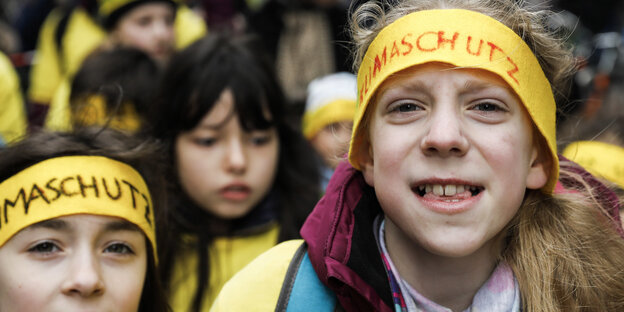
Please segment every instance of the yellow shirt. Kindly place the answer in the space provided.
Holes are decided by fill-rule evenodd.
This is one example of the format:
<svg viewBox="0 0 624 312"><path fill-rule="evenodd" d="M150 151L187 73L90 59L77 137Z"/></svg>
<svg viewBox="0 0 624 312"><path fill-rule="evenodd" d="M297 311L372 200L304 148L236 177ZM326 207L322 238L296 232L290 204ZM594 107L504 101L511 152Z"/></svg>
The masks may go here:
<svg viewBox="0 0 624 312"><path fill-rule="evenodd" d="M27 127L25 109L20 87L19 78L10 60L4 54L0 53L0 138L2 143L6 144L21 138L26 132Z"/></svg>
<svg viewBox="0 0 624 312"><path fill-rule="evenodd" d="M267 230L256 235L233 237L218 237L209 247L210 275L209 285L204 294L201 311L208 311L223 286L231 277L259 255L277 244L279 229L278 224L274 224ZM196 252L191 251L178 258L174 266L174 272L171 285L172 289L170 304L174 312L187 312L191 306L197 283L196 272L198 258Z"/></svg>

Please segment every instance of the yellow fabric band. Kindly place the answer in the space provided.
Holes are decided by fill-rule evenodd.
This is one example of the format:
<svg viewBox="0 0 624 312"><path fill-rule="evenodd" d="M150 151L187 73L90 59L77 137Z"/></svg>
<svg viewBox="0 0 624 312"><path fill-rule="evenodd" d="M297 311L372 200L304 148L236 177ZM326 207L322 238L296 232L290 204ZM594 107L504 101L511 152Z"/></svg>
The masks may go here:
<svg viewBox="0 0 624 312"><path fill-rule="evenodd" d="M154 215L151 197L147 186L141 175L129 165L109 158L98 156L65 156L45 160L25 169L0 183L0 201L2 205L0 213L0 247L19 231L35 223L58 217L77 214L88 214L117 217L127 220L140 228L152 244L155 260L157 261Z"/></svg>
<svg viewBox="0 0 624 312"><path fill-rule="evenodd" d="M624 190L624 148L611 144L595 141L579 141L570 144L564 150L562 154L565 157L577 163L582 166L594 175L604 178L616 184Z"/></svg>
<svg viewBox="0 0 624 312"><path fill-rule="evenodd" d="M321 130L326 126L333 123L344 121L351 121L355 112L355 103L353 100L345 99L338 99L324 105L315 111L305 113L303 117L302 127L304 136L308 139L312 138Z"/></svg>
<svg viewBox="0 0 624 312"><path fill-rule="evenodd" d="M558 160L556 152L556 131L555 118L556 106L551 87L532 51L520 37L512 30L491 17L473 11L458 9L441 9L415 12L402 17L383 29L372 42L364 57L358 73L358 99L349 154L349 161L356 169L360 169L357 153L353 153L354 146L365 133L360 133L359 125L371 98L383 81L393 74L410 67L430 62L442 62L461 67L483 69L498 75L513 89L521 100L539 131L545 139L550 150L553 166L548 182L541 190L551 194L558 178Z"/></svg>
<svg viewBox="0 0 624 312"><path fill-rule="evenodd" d="M95 94L86 97L83 102L76 103L72 114L72 124L107 126L112 128L130 132L134 132L138 131L141 125L141 120L132 102L128 101L123 102L119 112L109 112L106 103L106 99L101 95Z"/></svg>

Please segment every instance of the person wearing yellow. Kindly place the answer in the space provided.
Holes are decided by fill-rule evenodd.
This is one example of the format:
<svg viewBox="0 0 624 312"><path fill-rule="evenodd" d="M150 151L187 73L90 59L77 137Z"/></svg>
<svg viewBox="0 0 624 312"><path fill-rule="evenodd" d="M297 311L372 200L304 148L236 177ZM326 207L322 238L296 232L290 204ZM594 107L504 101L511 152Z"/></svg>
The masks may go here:
<svg viewBox="0 0 624 312"><path fill-rule="evenodd" d="M85 6L77 5L69 11L65 8L57 8L49 14L41 28L36 49L35 61L30 74L30 82L27 97L30 106L29 121L36 126L41 126L44 122L51 102L64 79L71 79L81 65L86 56L107 40L107 30L99 22L125 6L151 1L135 0L124 0L120 1L112 0L89 0ZM174 28L176 39L175 44L176 48L184 47L205 35L207 31L204 21L186 6L176 2L177 8ZM66 90L60 92L67 95L69 86L65 86ZM98 9L104 4L104 11Z"/></svg>
<svg viewBox="0 0 624 312"><path fill-rule="evenodd" d="M287 241L258 257L225 285L211 311L526 311L618 311L624 309L624 280L620 277L624 263L624 233L617 219L618 202L606 199L610 189L575 164L557 158L555 122L557 108L554 95L575 65L570 54L544 22L552 12L529 7L524 1L504 0L409 0L390 2L369 1L354 9L352 26L355 49L354 61L358 71L358 97L348 161L337 166L325 194L301 228L302 241ZM558 183L571 192L556 192Z"/></svg>
<svg viewBox="0 0 624 312"><path fill-rule="evenodd" d="M26 133L27 125L25 109L19 79L14 67L9 58L4 54L0 52L0 146L13 142L19 139Z"/></svg>

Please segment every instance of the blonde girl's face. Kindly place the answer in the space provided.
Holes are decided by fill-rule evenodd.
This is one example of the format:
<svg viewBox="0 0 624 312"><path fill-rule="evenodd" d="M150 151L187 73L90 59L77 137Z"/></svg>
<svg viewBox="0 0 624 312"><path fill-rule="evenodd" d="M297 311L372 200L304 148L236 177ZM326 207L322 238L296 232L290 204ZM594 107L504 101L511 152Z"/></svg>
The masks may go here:
<svg viewBox="0 0 624 312"><path fill-rule="evenodd" d="M145 237L140 230L126 221L113 217L80 214L55 218L32 225L20 231L0 248L0 311L107 311L136 312L140 301L147 268L147 253Z"/></svg>
<svg viewBox="0 0 624 312"><path fill-rule="evenodd" d="M192 200L206 211L225 219L239 218L247 214L267 195L273 184L277 170L279 154L279 138L275 128L248 132L243 129L235 112L231 112L234 108L234 99L230 89L225 89L211 111L210 110L193 130L178 135L175 145L176 164L180 183L183 189Z"/></svg>
<svg viewBox="0 0 624 312"><path fill-rule="evenodd" d="M501 78L484 70L470 69L457 69L441 63L431 63L404 70L384 82L376 94L376 104L369 112L372 116L369 133L371 147L364 159L362 168L367 183L374 187L378 199L386 215L386 237L399 237L427 253L447 257L464 257L481 250L491 250L495 237L513 217L521 205L526 188L539 189L546 183L546 174L533 139L531 122L521 103L515 94Z"/></svg>
<svg viewBox="0 0 624 312"><path fill-rule="evenodd" d="M151 56L152 58L161 63L168 61L174 51L175 45L175 36L174 29L175 11L170 4L156 2L139 5L123 15L118 21L115 27L110 34L112 40L120 45L139 49Z"/></svg>

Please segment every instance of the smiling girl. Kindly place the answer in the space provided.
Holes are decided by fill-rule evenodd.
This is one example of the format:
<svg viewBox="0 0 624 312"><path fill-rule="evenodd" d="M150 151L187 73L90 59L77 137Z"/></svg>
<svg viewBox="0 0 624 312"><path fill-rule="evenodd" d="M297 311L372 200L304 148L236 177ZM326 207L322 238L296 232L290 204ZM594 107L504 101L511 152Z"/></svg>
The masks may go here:
<svg viewBox="0 0 624 312"><path fill-rule="evenodd" d="M298 237L298 230L319 197L317 175L312 150L301 135L288 123L283 95L265 55L256 42L248 38L230 38L220 35L215 35L199 41L174 57L164 75L162 100L151 110L153 133L167 145L170 161L170 178L173 184L171 206L169 210L171 222L167 225L162 246L163 275L174 311L206 311L223 285L232 275L258 255L283 240Z"/></svg>
<svg viewBox="0 0 624 312"><path fill-rule="evenodd" d="M410 0L380 4L370 1L353 12L353 36L356 46L355 60L358 71L358 97L348 163L337 167L325 195L302 227L303 246L300 241L285 242L256 259L226 285L212 309L216 311L268 310L331 311L337 308L352 311L616 311L624 308L624 280L622 273L624 245L615 195L580 167L557 159L555 135L555 95L574 65L567 50L541 25L549 11L533 11L512 0L438 1ZM259 303L239 298L267 298Z"/></svg>
<svg viewBox="0 0 624 312"><path fill-rule="evenodd" d="M149 190L142 174L138 170L148 173L150 148L113 131L83 129L81 133L65 134L39 132L0 152L0 199L3 213L0 219L0 311L16 311L167 311L167 305L162 296L157 269L154 210Z"/></svg>

